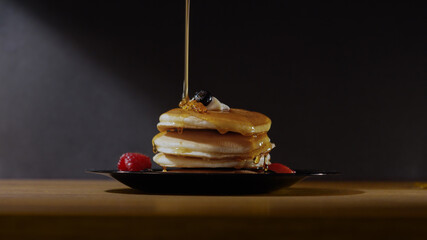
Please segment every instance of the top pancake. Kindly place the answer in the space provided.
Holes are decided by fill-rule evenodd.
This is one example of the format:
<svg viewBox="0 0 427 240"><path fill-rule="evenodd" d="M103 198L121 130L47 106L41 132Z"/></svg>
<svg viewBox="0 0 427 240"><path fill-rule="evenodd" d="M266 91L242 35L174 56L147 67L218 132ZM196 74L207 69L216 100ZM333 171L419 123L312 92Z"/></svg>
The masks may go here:
<svg viewBox="0 0 427 240"><path fill-rule="evenodd" d="M271 125L271 121L268 117L261 113L238 109L231 109L227 112L215 111L209 111L205 113L201 113L175 108L165 113L160 116L160 121L157 126L158 130L162 132L172 129L209 129L216 130L222 134L229 132L234 132L239 133L245 136L249 136L260 133L268 132Z"/></svg>

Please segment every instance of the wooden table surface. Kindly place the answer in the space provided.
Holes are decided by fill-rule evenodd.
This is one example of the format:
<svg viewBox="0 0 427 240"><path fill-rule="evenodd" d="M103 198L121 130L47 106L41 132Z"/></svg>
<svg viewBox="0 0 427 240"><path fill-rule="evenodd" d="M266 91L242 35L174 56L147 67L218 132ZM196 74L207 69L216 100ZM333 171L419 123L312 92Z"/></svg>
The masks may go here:
<svg viewBox="0 0 427 240"><path fill-rule="evenodd" d="M427 239L427 191L425 183L405 182L321 182L308 181L299 183L290 188L280 190L271 194L244 196L207 196L157 195L141 194L113 180L0 180L0 239L36 238L51 239L73 239L92 238L115 239L125 237L137 236L147 239L154 238L199 239L230 238L272 238L276 239L289 238L345 239L368 238L395 239L404 237L406 239Z"/></svg>

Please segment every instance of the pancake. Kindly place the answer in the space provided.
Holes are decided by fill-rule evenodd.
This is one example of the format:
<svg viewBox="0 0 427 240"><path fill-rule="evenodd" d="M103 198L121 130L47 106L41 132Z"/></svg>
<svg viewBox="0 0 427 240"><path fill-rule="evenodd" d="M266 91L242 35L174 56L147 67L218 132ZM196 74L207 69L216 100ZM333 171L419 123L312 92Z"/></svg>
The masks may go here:
<svg viewBox="0 0 427 240"><path fill-rule="evenodd" d="M235 132L245 136L250 136L256 134L268 132L271 125L271 121L268 117L261 113L238 109L230 109L230 111L209 111L205 113L201 113L175 108L165 113L160 116L160 121L157 126L158 130L162 132L172 129L206 129L217 130L219 133L224 134L228 132Z"/></svg>
<svg viewBox="0 0 427 240"><path fill-rule="evenodd" d="M253 159L206 159L202 158L186 157L159 153L154 156L153 159L157 164L165 168L233 168L237 169L248 168L253 169L260 168L264 166L264 160L266 165L270 165L270 154L261 157L258 163L255 163Z"/></svg>
<svg viewBox="0 0 427 240"><path fill-rule="evenodd" d="M216 131L208 130L190 130L186 129L182 132L163 132L156 135L153 139L153 147L159 152L181 156L197 157L201 158L218 159L228 158L239 159L253 159L257 156L269 152L273 147L266 133L263 133L250 136L244 136L240 134L231 132L226 134L220 134Z"/></svg>

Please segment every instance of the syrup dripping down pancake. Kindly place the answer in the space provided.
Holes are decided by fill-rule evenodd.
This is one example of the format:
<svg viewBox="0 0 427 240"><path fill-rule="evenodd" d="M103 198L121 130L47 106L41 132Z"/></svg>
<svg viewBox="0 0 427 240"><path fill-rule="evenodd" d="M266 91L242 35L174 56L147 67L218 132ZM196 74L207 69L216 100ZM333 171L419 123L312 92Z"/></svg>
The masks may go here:
<svg viewBox="0 0 427 240"><path fill-rule="evenodd" d="M216 130L222 134L229 132L234 132L239 133L245 136L250 136L256 134L268 132L271 125L271 121L268 117L261 113L238 109L231 109L227 112L215 111L209 111L205 113L200 113L192 111L187 111L179 108L175 108L165 113L160 116L160 121L157 126L158 130L162 132L172 129L207 129Z"/></svg>
<svg viewBox="0 0 427 240"><path fill-rule="evenodd" d="M186 129L182 132L163 132L156 135L153 139L153 147L159 152L181 156L221 159L225 158L244 159L254 159L256 156L270 152L273 147L266 133L263 133L250 136L244 136L240 134L231 132L226 134L220 134L216 131L208 130L190 130Z"/></svg>

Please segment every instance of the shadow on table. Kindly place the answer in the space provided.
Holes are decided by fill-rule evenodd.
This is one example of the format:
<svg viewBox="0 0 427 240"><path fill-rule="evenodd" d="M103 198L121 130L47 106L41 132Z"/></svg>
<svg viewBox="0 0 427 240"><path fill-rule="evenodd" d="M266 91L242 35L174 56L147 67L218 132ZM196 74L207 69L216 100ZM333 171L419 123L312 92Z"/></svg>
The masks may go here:
<svg viewBox="0 0 427 240"><path fill-rule="evenodd" d="M178 195L201 196L262 196L285 197L318 196L337 196L354 195L363 194L364 192L359 190L349 189L339 189L317 188L288 188L279 190L271 193L263 194L202 194L191 194L183 193L163 194L165 193L160 194L146 193L138 190L127 188L121 188L119 189L114 189L106 190L105 192L117 194L132 194L155 195Z"/></svg>

